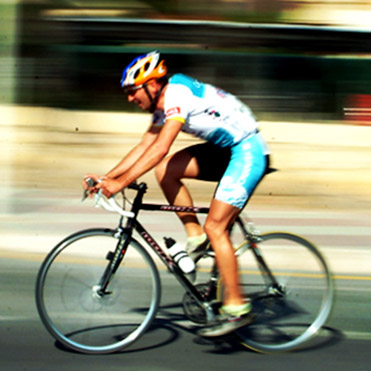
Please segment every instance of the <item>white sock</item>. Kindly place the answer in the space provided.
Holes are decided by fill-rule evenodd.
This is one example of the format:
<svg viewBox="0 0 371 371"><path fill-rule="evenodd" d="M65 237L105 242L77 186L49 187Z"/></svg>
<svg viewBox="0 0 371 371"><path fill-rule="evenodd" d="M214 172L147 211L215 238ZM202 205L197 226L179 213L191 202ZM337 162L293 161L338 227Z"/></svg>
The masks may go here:
<svg viewBox="0 0 371 371"><path fill-rule="evenodd" d="M207 236L206 233L204 233L198 236L188 237L187 240L187 247L194 247L194 248L200 245L206 241L207 240Z"/></svg>
<svg viewBox="0 0 371 371"><path fill-rule="evenodd" d="M251 304L249 300L248 302L241 305L223 305L221 309L222 309L222 311L233 316L237 316L235 317L241 316L250 312L251 310Z"/></svg>

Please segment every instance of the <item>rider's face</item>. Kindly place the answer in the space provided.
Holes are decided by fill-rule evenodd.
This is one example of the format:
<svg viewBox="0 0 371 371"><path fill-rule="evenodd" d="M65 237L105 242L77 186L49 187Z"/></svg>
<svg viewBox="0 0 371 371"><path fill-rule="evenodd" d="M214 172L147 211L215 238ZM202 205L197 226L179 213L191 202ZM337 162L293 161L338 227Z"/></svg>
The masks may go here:
<svg viewBox="0 0 371 371"><path fill-rule="evenodd" d="M146 93L144 88L143 87L138 89L128 90L127 93L128 100L130 103L134 103L138 105L142 110L148 110L150 106L150 101L148 96Z"/></svg>

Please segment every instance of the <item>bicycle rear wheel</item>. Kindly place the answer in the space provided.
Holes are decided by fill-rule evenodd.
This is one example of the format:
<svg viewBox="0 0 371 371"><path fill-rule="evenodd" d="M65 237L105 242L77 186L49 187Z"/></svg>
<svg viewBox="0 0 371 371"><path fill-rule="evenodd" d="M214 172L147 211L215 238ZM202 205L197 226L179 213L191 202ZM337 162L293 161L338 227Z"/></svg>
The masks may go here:
<svg viewBox="0 0 371 371"><path fill-rule="evenodd" d="M38 311L42 321L49 332L60 342L70 348L83 353L110 353L129 346L143 334L152 322L158 308L160 297L160 281L158 271L152 259L145 249L135 240L130 241L126 254L119 268L111 280L107 289L108 293L103 295L98 292L98 284L109 262L107 259L109 252L114 252L119 240L115 230L101 229L93 229L79 232L65 239L52 250L46 258L39 271L36 284L36 302Z"/></svg>
<svg viewBox="0 0 371 371"><path fill-rule="evenodd" d="M241 289L246 296L251 299L256 316L253 324L237 331L236 333L240 339L242 344L256 351L265 352L287 351L298 347L315 335L324 324L330 313L333 300L333 282L325 260L318 250L312 243L301 237L293 234L281 232L276 232L261 235L261 240L256 247L251 246L249 242L244 242L236 251L244 252L239 256L240 278ZM275 280L276 285L258 262L257 256L261 255Z"/></svg>

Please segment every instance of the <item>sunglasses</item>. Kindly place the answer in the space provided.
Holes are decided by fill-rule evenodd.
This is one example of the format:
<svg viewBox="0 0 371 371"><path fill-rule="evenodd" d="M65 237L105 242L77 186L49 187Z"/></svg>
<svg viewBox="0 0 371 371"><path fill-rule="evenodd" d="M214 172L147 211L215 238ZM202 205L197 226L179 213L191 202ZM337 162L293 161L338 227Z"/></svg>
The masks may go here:
<svg viewBox="0 0 371 371"><path fill-rule="evenodd" d="M144 87L142 86L144 85L138 85L140 86L136 86L124 87L123 90L126 95L131 95L135 94L136 91Z"/></svg>

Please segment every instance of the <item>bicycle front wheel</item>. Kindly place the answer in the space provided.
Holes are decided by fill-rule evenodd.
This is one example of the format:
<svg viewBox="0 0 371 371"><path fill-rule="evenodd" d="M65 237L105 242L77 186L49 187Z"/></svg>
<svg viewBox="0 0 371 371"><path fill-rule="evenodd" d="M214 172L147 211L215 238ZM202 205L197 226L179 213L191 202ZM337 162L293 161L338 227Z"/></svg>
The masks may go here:
<svg viewBox="0 0 371 371"><path fill-rule="evenodd" d="M245 296L251 300L256 317L252 324L236 332L240 339L242 344L256 351L265 352L287 351L298 347L312 338L325 323L330 313L333 300L333 284L330 272L324 258L315 246L307 240L297 235L282 232L266 233L261 236L261 241L254 246L248 242L243 243L237 251L240 270L240 279L241 289ZM261 259L265 262L266 268L262 266Z"/></svg>
<svg viewBox="0 0 371 371"><path fill-rule="evenodd" d="M114 252L119 239L115 230L101 229L93 229L80 232L68 237L55 247L46 258L39 271L36 284L36 302L38 311L42 321L49 332L62 344L77 351L85 353L110 353L129 346L144 333L152 321L158 308L160 297L160 281L158 271L152 259L146 250L136 240L131 240L124 258L115 274L111 279L104 296L98 291L99 283L109 262L107 258Z"/></svg>

